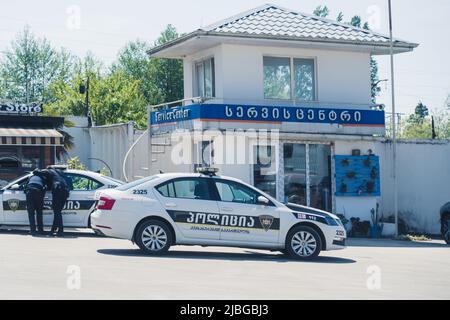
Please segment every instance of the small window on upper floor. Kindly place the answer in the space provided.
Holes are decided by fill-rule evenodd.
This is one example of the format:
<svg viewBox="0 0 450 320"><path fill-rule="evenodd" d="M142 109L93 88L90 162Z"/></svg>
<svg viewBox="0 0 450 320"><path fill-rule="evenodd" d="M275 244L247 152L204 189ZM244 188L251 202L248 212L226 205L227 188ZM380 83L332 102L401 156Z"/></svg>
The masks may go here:
<svg viewBox="0 0 450 320"><path fill-rule="evenodd" d="M264 57L264 95L265 99L289 100L310 101L316 101L316 87L315 64L314 59L281 58L279 57Z"/></svg>
<svg viewBox="0 0 450 320"><path fill-rule="evenodd" d="M199 97L203 97L210 98L215 96L215 69L214 58L211 58L195 63L195 89L194 95Z"/></svg>

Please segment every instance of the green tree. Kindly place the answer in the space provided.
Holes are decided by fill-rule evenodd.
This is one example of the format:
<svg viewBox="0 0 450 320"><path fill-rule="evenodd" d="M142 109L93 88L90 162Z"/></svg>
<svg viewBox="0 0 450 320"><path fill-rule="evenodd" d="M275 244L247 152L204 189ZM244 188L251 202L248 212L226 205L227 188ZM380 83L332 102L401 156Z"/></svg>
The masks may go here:
<svg viewBox="0 0 450 320"><path fill-rule="evenodd" d="M77 63L72 80L68 83L61 81L56 82L52 87L52 91L57 101L47 106L48 112L55 110L62 115L86 116L87 112L86 106L85 95L79 92L80 85L85 84L88 77L90 82L89 89L89 104L93 121L97 125L104 125L122 122L135 121L139 127L146 127L146 102L144 97L140 90L140 81L127 77L122 69L116 69L108 74L104 73L102 63L95 58L92 54L88 54L85 58Z"/></svg>
<svg viewBox="0 0 450 320"><path fill-rule="evenodd" d="M313 14L319 17L328 17L329 13L330 13L329 8L326 6L319 6L314 10Z"/></svg>
<svg viewBox="0 0 450 320"><path fill-rule="evenodd" d="M112 124L133 121L137 123L138 127L142 128L146 127L146 117L147 111L145 98L140 91L140 81L128 79L122 71L117 71L105 77L99 84L97 98L92 104L92 115L94 122L98 125Z"/></svg>
<svg viewBox="0 0 450 320"><path fill-rule="evenodd" d="M0 61L0 76L4 79L0 82L2 97L8 99L23 103L30 102L40 102L45 103L54 100L48 89L54 81L61 79L68 81L73 63L73 56L64 50L56 51L46 39L40 39L36 38L27 26L11 43L10 48Z"/></svg>
<svg viewBox="0 0 450 320"><path fill-rule="evenodd" d="M151 63L154 68L154 73L156 86L158 89L158 93L162 100L161 103L175 101L184 98L183 79L183 64L182 60L176 59L152 58ZM176 39L181 35L176 31L175 27L169 24L165 30L161 34L155 43L155 46L159 46Z"/></svg>
<svg viewBox="0 0 450 320"><path fill-rule="evenodd" d="M429 110L427 106L426 106L421 102L419 102L415 109L415 113L410 116L408 120L409 123L414 124L421 124L424 122L425 118L429 116Z"/></svg>
<svg viewBox="0 0 450 320"><path fill-rule="evenodd" d="M379 86L378 67L378 63L372 56L370 61L371 83L371 92L372 102L376 104L376 98L381 91L381 87ZM361 16L355 15L346 24L359 28L365 29L370 31L368 22L362 23ZM325 6L319 6L314 10L313 14L317 16L325 18L329 16L330 10ZM344 16L342 12L340 12L336 19L337 22L341 22L344 20Z"/></svg>
<svg viewBox="0 0 450 320"><path fill-rule="evenodd" d="M104 75L103 68L104 70L103 64L92 55L92 53L88 53L83 59L77 59L70 80L68 81L61 79L52 83L49 89L55 100L46 105L44 109L53 114L57 113L63 116L86 116L87 114L85 95L79 93L80 85L85 85L88 78L90 83L89 92L90 100L95 101L97 96L99 85Z"/></svg>
<svg viewBox="0 0 450 320"><path fill-rule="evenodd" d="M415 123L409 122L409 119L402 121L399 126L399 138L406 139L432 139L432 128L431 119L427 118L426 120L420 123Z"/></svg>
<svg viewBox="0 0 450 320"><path fill-rule="evenodd" d="M111 68L112 72L122 71L128 79L137 80L141 83L139 89L143 95L147 104L153 105L159 103L163 100L159 93L159 91L155 79L155 66L152 62L147 52L150 48L150 45L142 41L139 40L128 43L119 53L118 58Z"/></svg>
<svg viewBox="0 0 450 320"><path fill-rule="evenodd" d="M147 103L153 105L182 99L184 95L183 86L183 64L181 60L173 59L150 58L147 52L152 46L145 42L137 40L138 41L131 42L119 52L118 59L113 65L112 71L122 70L127 78L140 81L140 85L139 90L144 96ZM168 25L155 42L153 46L159 46L176 39L180 36L173 25Z"/></svg>

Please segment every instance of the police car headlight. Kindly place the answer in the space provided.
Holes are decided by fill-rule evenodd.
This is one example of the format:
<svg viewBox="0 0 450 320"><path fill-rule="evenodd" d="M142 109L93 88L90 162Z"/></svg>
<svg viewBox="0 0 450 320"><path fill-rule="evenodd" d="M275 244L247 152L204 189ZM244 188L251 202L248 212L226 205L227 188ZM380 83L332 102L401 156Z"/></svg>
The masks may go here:
<svg viewBox="0 0 450 320"><path fill-rule="evenodd" d="M326 219L328 225L333 226L339 226L339 223L333 218L328 216L324 219Z"/></svg>

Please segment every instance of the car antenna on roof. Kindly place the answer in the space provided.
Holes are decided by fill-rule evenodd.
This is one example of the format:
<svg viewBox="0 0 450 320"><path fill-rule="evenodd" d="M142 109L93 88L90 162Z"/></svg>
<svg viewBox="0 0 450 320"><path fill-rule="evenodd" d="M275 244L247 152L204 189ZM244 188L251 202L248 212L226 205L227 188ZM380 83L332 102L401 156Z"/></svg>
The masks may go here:
<svg viewBox="0 0 450 320"><path fill-rule="evenodd" d="M164 171L163 170L159 170L160 174L164 174Z"/></svg>

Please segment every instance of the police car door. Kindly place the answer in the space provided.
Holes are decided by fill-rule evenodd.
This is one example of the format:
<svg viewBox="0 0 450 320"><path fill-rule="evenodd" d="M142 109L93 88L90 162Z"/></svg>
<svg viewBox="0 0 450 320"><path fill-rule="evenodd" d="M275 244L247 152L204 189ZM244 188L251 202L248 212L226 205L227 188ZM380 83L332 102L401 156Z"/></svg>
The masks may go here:
<svg viewBox="0 0 450 320"><path fill-rule="evenodd" d="M214 179L214 183L220 199L219 206L221 217L221 225L222 227L220 239L228 243L244 244L251 243L269 244L273 245L279 242L280 216L279 211L275 205L269 201L268 205L258 204L258 198L262 196L260 193L246 186L236 182L218 179Z"/></svg>
<svg viewBox="0 0 450 320"><path fill-rule="evenodd" d="M156 195L178 229L185 238L192 239L203 240L207 239L214 240L219 240L220 236L219 217L219 209L216 201L212 199L208 185L207 178L178 178L162 184L156 187Z"/></svg>
<svg viewBox="0 0 450 320"><path fill-rule="evenodd" d="M87 223L89 216L93 210L95 205L94 195L97 190L104 186L103 184L92 178L84 175L64 172L64 174L71 182L71 186L70 196L62 212L63 214L63 221L65 226L78 227L87 227Z"/></svg>
<svg viewBox="0 0 450 320"><path fill-rule="evenodd" d="M2 197L2 201L3 215L5 224L14 225L29 225L29 221L27 212L26 201L26 196L24 191L28 178L28 177L17 180L13 183L3 191Z"/></svg>

